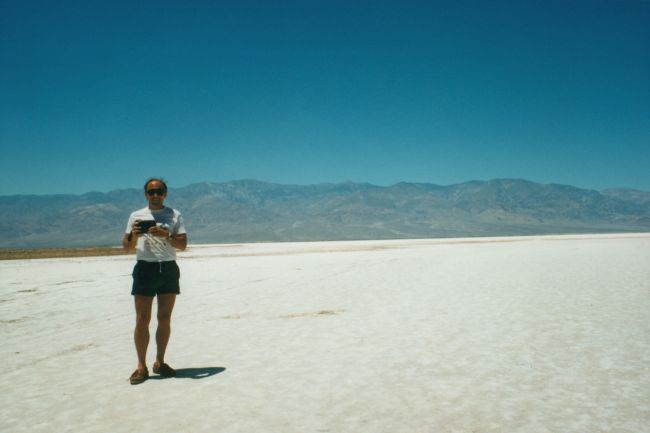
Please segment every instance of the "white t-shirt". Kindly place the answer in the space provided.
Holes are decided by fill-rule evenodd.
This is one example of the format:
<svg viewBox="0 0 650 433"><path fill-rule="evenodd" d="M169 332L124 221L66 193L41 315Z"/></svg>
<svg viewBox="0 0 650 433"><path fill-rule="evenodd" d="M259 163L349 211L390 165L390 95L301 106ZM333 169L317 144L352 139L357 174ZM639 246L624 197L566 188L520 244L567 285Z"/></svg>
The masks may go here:
<svg viewBox="0 0 650 433"><path fill-rule="evenodd" d="M126 228L126 234L131 233L133 225L135 221L155 220L157 226L164 228L170 232L173 236L186 233L181 213L176 210L171 208L165 207L159 210L152 210L146 207L133 212L129 217ZM149 234L140 234L136 246L136 254L137 260L142 260L150 262L159 262L176 260L176 251L166 238L157 237Z"/></svg>

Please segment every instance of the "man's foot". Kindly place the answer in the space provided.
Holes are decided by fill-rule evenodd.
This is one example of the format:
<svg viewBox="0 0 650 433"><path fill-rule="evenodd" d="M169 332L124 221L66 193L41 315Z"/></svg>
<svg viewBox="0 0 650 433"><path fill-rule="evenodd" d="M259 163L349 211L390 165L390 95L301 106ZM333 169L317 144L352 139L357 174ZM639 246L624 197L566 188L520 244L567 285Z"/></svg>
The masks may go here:
<svg viewBox="0 0 650 433"><path fill-rule="evenodd" d="M172 377L176 376L176 371L167 364L163 362L164 363L160 363L156 362L153 367L153 371L155 374L159 374L164 377Z"/></svg>
<svg viewBox="0 0 650 433"><path fill-rule="evenodd" d="M148 379L149 375L148 368L143 368L145 369L136 369L132 374L130 377L130 383L133 385L139 384L144 382L144 381Z"/></svg>

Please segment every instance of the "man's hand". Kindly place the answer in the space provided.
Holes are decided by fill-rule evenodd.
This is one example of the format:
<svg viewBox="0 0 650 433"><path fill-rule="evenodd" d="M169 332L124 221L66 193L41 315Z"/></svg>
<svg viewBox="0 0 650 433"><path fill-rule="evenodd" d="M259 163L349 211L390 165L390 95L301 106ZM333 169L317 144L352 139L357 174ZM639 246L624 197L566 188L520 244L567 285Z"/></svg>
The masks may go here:
<svg viewBox="0 0 650 433"><path fill-rule="evenodd" d="M169 230L159 226L155 226L151 228L150 228L148 232L148 234L150 234L157 237L169 238L169 234L170 234Z"/></svg>
<svg viewBox="0 0 650 433"><path fill-rule="evenodd" d="M139 221L136 220L132 226L131 237L133 240L137 240L137 239L140 234L140 230Z"/></svg>
<svg viewBox="0 0 650 433"><path fill-rule="evenodd" d="M187 236L184 234L180 234L173 237L170 237L171 232L168 229L158 226L151 228L148 232L148 234L158 237L166 239L172 247L181 250L185 250L187 243Z"/></svg>
<svg viewBox="0 0 650 433"><path fill-rule="evenodd" d="M139 225L139 221L137 220L133 223L131 233L125 234L124 238L122 243L125 250L130 251L134 250L136 246L138 238L141 233L141 229Z"/></svg>

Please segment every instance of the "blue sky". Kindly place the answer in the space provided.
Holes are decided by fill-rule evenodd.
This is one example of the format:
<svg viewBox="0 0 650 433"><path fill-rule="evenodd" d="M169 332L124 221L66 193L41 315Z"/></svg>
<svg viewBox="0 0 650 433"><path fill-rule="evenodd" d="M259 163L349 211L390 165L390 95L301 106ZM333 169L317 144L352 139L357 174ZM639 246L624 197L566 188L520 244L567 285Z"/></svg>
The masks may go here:
<svg viewBox="0 0 650 433"><path fill-rule="evenodd" d="M587 188L629 187L650 191L650 0L536 1L351 1L61 1L0 0L0 148L0 195L70 193L139 187L147 176L163 176L175 187L203 181L219 182L243 178L290 184L355 181L386 185L402 181L448 184L497 178L523 178L542 183L561 183Z"/></svg>

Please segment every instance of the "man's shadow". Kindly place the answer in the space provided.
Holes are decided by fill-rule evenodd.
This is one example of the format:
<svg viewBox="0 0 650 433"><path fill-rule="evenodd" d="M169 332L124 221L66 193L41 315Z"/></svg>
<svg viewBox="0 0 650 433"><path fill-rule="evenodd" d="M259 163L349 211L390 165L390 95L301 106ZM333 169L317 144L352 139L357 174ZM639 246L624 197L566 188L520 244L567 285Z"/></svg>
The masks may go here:
<svg viewBox="0 0 650 433"><path fill-rule="evenodd" d="M227 369L223 367L204 367L202 368L184 368L176 369L176 374L175 378L184 379L203 379L221 373ZM148 378L151 379L167 379L169 378L158 375L153 375Z"/></svg>

